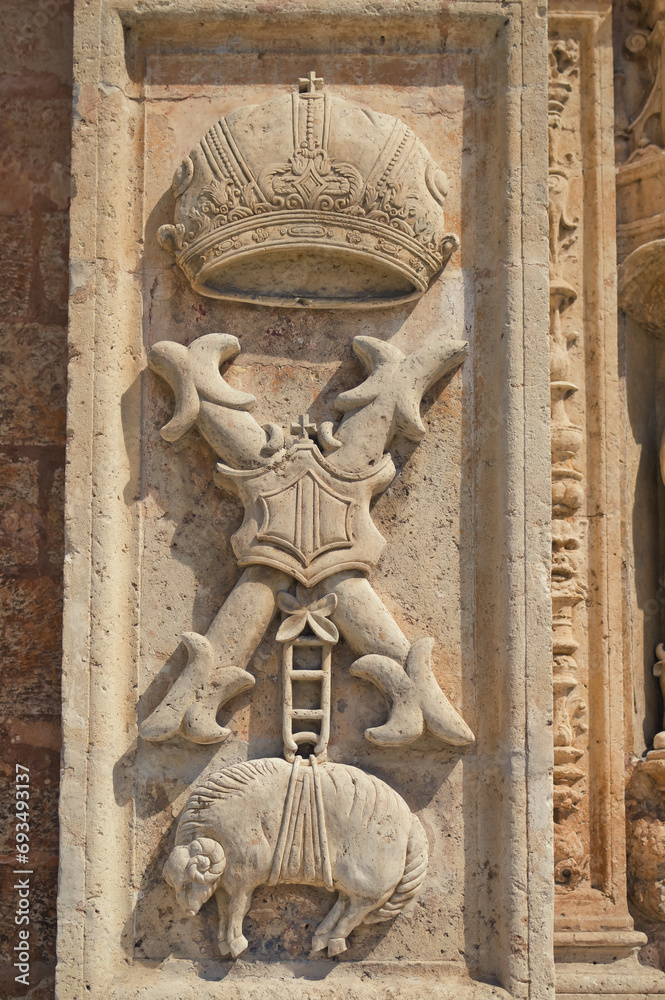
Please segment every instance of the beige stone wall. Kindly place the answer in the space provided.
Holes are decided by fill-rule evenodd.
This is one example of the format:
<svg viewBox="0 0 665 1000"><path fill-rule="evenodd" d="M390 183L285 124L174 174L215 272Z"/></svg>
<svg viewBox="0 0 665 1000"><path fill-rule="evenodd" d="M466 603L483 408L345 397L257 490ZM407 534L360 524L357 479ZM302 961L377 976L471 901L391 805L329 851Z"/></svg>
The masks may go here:
<svg viewBox="0 0 665 1000"><path fill-rule="evenodd" d="M551 686L549 680L549 413L546 206L546 19L535 3L512 7L463 1L447 9L428 2L417 15L390 1L380 5L381 29L362 3L319 3L317 21L297 2L281 8L279 17L226 4L214 16L196 1L168 12L141 6L130 16L117 3L105 1L77 12L81 120L75 132L72 262L77 290L71 301L70 335L77 357L70 367L71 440L68 508L72 515L65 659L70 712L65 727L64 809L58 981L61 1000L76 1000L89 984L91 997L158 995L166 980L174 996L194 992L197 969L209 969L208 996L254 996L261 976L273 992L291 950L302 957L312 932L289 938L293 918L279 909L274 953L220 970L207 911L180 918L161 876L174 824L194 776L204 773L213 751L137 739L137 714L150 718L165 692L157 690L181 632L206 628L233 579L222 578L223 548L210 523L215 510L221 536L227 512L203 478L207 452L197 443L168 447L157 437L169 400L145 364L152 344L225 330L243 341L237 380L256 395L260 419L290 420L326 387L328 358L341 365L352 333L381 336L410 352L436 332L471 341L468 370L428 413L434 426L421 457L400 452L401 490L376 503L375 516L394 547L376 573L376 587L414 641L430 629L450 666L437 668L456 707L476 723L477 743L453 773L424 743L411 751L414 766L395 767L396 783L432 814L433 857L441 875L407 953L435 997L458 987L482 995L488 974L515 996L548 997L553 983L549 786ZM395 112L424 137L451 176L450 219L467 247L421 301L404 313L325 316L313 324L305 310L286 316L194 297L153 236L172 219L168 176L211 120L246 99L265 100L293 87L299 65L314 66L346 96L372 109ZM333 968L316 988L303 979L289 988L291 997L335 997L337 976L353 977L355 995L411 994L401 968L409 932L404 920ZM253 714L240 701L228 724L239 731L216 751L216 764L277 750L275 663L259 653ZM330 748L386 774L377 754L366 760L356 703L340 713L339 732L358 729L355 743ZM421 568L430 557L434 517L442 523L435 536L458 535L460 556L442 546L439 561L450 560L442 582ZM271 894L267 893L252 941L260 949L271 925ZM462 488L473 494L472 526L464 532ZM464 913L444 880L454 868L454 892L464 889ZM470 623L460 661L455 654L464 632L460 601ZM307 367L297 352L301 340L313 354ZM92 511L92 526L75 520L80 509ZM342 675L351 699L361 689ZM225 54L221 69L211 47ZM419 105L419 87L432 103ZM367 698L367 714L381 709Z"/></svg>
<svg viewBox="0 0 665 1000"><path fill-rule="evenodd" d="M0 322L2 329L0 381L0 534L2 698L0 725L2 772L11 794L15 763L30 766L34 814L31 836L34 863L31 990L15 985L12 952L16 940L13 847L10 794L0 798L0 997L48 1000L54 995L55 909L57 882L57 803L60 739L60 687L63 536L62 523L64 471L69 174L72 59L72 0L4 0L2 25L6 40L0 83L0 206L2 221L0 248ZM654 645L662 638L662 487L656 487L658 436L663 420L657 402L664 381L660 344L634 319L619 317L619 353L625 446L622 475L624 587L623 643L626 735L623 748L629 761L650 748L661 717L657 683L651 675ZM649 69L636 48L627 58L628 82L617 107L618 163L627 160L628 123L636 117L650 87ZM159 149L165 179L190 130L196 139L198 122L178 124L178 150L174 146L172 120L185 105L160 93L161 115L150 119L152 149ZM168 314L175 294L187 304L182 333L196 337L210 304L197 307L197 297L171 272L152 287L154 324ZM626 39L649 33L648 5L615 4L615 50L621 55ZM245 363L257 367L282 339L299 337L309 347L307 321L300 319L265 331L265 342ZM650 935L641 959L658 968L665 967L665 931L635 909L636 928ZM574 21L575 11L586 24L592 5L560 4L551 17L554 35L565 39L583 34ZM624 220L620 203L619 257L640 243L637 222ZM201 483L200 494L212 491L201 470L206 454L202 445L189 456L188 475ZM309 396L309 367L301 365L288 373L303 397ZM578 410L594 412L592 383L577 396ZM199 617L205 618L219 595L200 593ZM402 496L395 493L385 505L386 531ZM435 400L432 416L459 405L458 398ZM353 84L352 67L336 65L337 78ZM448 656L453 659L459 636L450 634ZM580 301L572 326L583 328ZM160 400L153 387L149 404L158 410ZM579 367L583 367L584 333L579 341ZM153 82L164 67L155 56ZM450 228L464 229L454 210ZM216 558L211 547L209 577L213 578ZM586 469L589 490L594 488L593 469ZM417 461L407 466L410 477L418 472ZM387 560L382 571L388 576L394 567ZM177 592L179 580L174 577L167 584ZM216 580L220 594L230 581ZM154 642L169 647L160 632ZM165 219L150 221L150 239L155 226ZM154 508L154 522L159 527L160 510ZM236 307L238 326L245 307ZM624 187L631 183L630 171L625 171ZM408 492L408 476L398 488ZM594 648L592 633L583 639ZM401 562L397 548L392 562Z"/></svg>
<svg viewBox="0 0 665 1000"><path fill-rule="evenodd" d="M66 355L68 223L71 99L72 3L68 0L7 0L2 5L2 68L0 78L0 379L0 649L2 684L0 688L0 731L3 790L0 811L0 996L47 1000L53 996L58 835L57 818L60 736L60 692ZM14 983L12 948L16 944L13 828L10 824L15 763L30 767L34 819L31 828L34 864L32 907L31 989Z"/></svg>

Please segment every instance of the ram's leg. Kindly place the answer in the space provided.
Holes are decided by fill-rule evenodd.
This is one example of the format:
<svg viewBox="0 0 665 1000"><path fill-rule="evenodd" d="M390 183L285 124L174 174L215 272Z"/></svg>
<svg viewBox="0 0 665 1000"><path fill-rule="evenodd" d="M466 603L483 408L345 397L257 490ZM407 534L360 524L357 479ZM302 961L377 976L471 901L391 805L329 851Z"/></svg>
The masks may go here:
<svg viewBox="0 0 665 1000"><path fill-rule="evenodd" d="M227 939L230 952L233 958L237 958L248 946L248 942L243 933L243 920L250 907L253 888L248 889L240 889L232 893L229 902L229 913Z"/></svg>
<svg viewBox="0 0 665 1000"><path fill-rule="evenodd" d="M230 955L230 949L227 938L228 926L229 896L226 890L220 884L215 891L215 897L218 909L219 916L218 931L218 945L221 956L226 957Z"/></svg>
<svg viewBox="0 0 665 1000"><path fill-rule="evenodd" d="M216 715L219 707L231 698L254 684L254 678L245 669L253 653L263 637L274 613L277 591L289 588L292 578L281 572L263 565L246 568L204 637L186 632L184 639L190 654L188 663L160 704L142 724L139 731L145 740L162 741L180 732L187 738L198 743L216 743L228 738L230 731L216 724Z"/></svg>
<svg viewBox="0 0 665 1000"><path fill-rule="evenodd" d="M376 899L370 900L364 897L351 901L331 932L328 947L328 955L332 957L341 953L347 949L346 938L364 919L377 905Z"/></svg>
<svg viewBox="0 0 665 1000"><path fill-rule="evenodd" d="M320 951L328 946L330 934L337 922L344 912L349 903L349 898L340 893L336 901L326 916L316 929L312 941L312 953Z"/></svg>

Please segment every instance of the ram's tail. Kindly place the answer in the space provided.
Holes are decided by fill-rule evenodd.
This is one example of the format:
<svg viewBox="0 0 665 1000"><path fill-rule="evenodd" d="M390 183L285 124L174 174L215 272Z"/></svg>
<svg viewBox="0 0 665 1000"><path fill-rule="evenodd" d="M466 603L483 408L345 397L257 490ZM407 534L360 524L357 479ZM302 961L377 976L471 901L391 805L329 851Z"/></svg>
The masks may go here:
<svg viewBox="0 0 665 1000"><path fill-rule="evenodd" d="M368 924L384 921L390 919L399 913L406 905L419 891L425 878L428 862L428 846L423 828L417 817L413 815L407 848L405 867L401 880L395 888L390 898L377 909L366 916L364 922Z"/></svg>

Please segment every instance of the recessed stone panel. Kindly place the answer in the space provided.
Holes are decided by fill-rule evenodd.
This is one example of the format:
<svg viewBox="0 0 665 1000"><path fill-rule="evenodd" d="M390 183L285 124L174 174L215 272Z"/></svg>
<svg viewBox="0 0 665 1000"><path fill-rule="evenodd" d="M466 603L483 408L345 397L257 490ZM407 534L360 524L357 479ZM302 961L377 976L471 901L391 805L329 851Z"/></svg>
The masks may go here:
<svg viewBox="0 0 665 1000"><path fill-rule="evenodd" d="M415 989L432 996L548 996L552 988L550 816L547 807L549 675L547 332L545 22L536 9L471 2L412 13L387 3L378 18L359 6L208 11L195 4L127 11L107 2L78 13L79 101L75 129L68 507L65 759L58 998L199 996L405 997Z"/></svg>

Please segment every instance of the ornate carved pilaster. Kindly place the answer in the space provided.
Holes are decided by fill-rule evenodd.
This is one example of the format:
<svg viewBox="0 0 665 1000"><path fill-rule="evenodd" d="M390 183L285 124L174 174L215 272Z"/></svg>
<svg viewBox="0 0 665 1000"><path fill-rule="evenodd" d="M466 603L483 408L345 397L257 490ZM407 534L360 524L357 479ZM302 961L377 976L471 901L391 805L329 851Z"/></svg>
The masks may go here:
<svg viewBox="0 0 665 1000"><path fill-rule="evenodd" d="M557 892L565 892L589 879L588 819L585 794L588 765L586 739L586 665L580 660L578 632L581 626L578 608L585 595L586 554L583 525L578 514L585 497L583 466L584 429L576 420L574 396L579 392L577 368L583 363L579 333L572 327L570 309L579 296L568 276L576 277L578 230L579 219L571 206L571 179L579 175L580 159L575 144L576 134L566 120L566 107L579 77L579 44L574 38L550 40L548 104L549 142L550 329L551 425L552 455L552 570L553 634L554 780L555 877Z"/></svg>
<svg viewBox="0 0 665 1000"><path fill-rule="evenodd" d="M550 7L549 123L550 127L550 331L552 411L552 536L555 880L555 956L557 963L557 992L566 995L625 993L630 976L631 991L662 992L659 974L643 971L636 958L646 936L635 932L627 904L624 819L623 700L620 481L616 336L614 206L613 118L600 96L611 86L610 6L587 2L573 10L566 5Z"/></svg>

